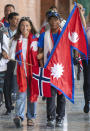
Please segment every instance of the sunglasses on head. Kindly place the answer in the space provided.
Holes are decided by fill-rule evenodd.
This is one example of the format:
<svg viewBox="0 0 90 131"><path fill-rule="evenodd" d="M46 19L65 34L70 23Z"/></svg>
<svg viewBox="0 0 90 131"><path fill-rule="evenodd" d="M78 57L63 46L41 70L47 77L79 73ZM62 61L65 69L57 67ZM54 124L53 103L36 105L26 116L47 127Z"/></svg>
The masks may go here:
<svg viewBox="0 0 90 131"><path fill-rule="evenodd" d="M21 17L21 20L30 20L30 17Z"/></svg>
<svg viewBox="0 0 90 131"><path fill-rule="evenodd" d="M54 11L50 11L49 13L48 11L48 16L47 14L48 18L52 16L54 16L58 18L59 19L60 19L60 15L56 12Z"/></svg>

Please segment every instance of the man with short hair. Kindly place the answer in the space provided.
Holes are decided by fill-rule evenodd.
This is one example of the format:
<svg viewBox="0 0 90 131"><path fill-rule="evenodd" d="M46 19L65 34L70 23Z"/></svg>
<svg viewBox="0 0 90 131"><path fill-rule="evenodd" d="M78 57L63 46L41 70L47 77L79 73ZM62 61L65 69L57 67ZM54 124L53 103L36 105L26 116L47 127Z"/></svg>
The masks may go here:
<svg viewBox="0 0 90 131"><path fill-rule="evenodd" d="M12 112L10 111L14 109L14 107L12 105L12 101L11 96L12 92L16 93L14 88L13 88L14 86L12 80L13 82L13 75L15 66L15 62L11 61L9 61L7 65L7 69L5 78L4 89L5 104L7 110L5 114L6 115L10 114ZM10 38L10 42L8 44L7 41L6 42L5 37L3 37L4 41L3 46L3 51L4 49L3 54L4 58L7 58L7 55L9 52L11 45L12 38L16 33L19 20L19 14L15 12L13 12L9 14L8 19L10 26L8 29L8 37Z"/></svg>
<svg viewBox="0 0 90 131"><path fill-rule="evenodd" d="M9 38L12 38L16 33L19 20L19 14L15 12L11 12L13 13L10 13L8 17L8 21L10 25L10 27L8 29L8 34Z"/></svg>
<svg viewBox="0 0 90 131"><path fill-rule="evenodd" d="M4 26L8 28L9 27L8 16L10 13L15 11L15 9L14 5L10 4L7 4L4 9L4 15L6 15L2 18L1 22L5 25Z"/></svg>
<svg viewBox="0 0 90 131"><path fill-rule="evenodd" d="M41 34L39 38L39 43L38 45L39 49L39 53L43 53L44 51L44 62L43 64L43 59L39 59L40 66L43 67L46 62L49 55L50 55L51 51L55 45L61 32L60 27L60 15L57 13L59 12L51 11L47 14L48 20L48 22L50 26L50 28L46 31ZM55 127L55 122L56 120L56 125L57 127L61 127L62 126L65 114L65 98L63 94L58 95L60 94L58 94L57 104L57 108L56 110L55 101L55 97L57 93L57 90L53 87L51 87L51 89L52 97L48 98L47 99L47 126L53 127L54 125ZM56 115L57 112L57 117Z"/></svg>

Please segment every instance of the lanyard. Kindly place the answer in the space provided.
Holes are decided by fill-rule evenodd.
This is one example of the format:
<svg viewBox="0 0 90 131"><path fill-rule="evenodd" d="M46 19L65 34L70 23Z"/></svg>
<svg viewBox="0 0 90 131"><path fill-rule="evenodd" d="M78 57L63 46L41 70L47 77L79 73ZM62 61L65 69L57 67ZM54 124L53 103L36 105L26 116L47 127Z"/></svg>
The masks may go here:
<svg viewBox="0 0 90 131"><path fill-rule="evenodd" d="M8 29L8 33L10 40L12 38L9 28Z"/></svg>

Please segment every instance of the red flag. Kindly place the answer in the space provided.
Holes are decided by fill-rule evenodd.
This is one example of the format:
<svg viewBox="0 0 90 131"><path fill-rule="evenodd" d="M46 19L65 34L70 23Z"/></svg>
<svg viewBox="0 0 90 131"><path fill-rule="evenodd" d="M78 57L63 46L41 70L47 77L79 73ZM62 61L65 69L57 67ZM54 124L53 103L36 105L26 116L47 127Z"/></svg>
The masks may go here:
<svg viewBox="0 0 90 131"><path fill-rule="evenodd" d="M31 92L30 97L31 95L30 99L32 102L36 101L39 95L41 96L50 97L51 97L51 93L50 78L50 71L46 69L40 67L32 66L32 81L31 88Z"/></svg>
<svg viewBox="0 0 90 131"><path fill-rule="evenodd" d="M28 49L29 51L27 53L27 59L28 63L32 65L39 66L37 58L38 46L37 47L38 42L38 38L37 38L32 35L31 43L29 44L28 45ZM32 71L32 66L30 66L26 65L27 69L27 75L28 77L27 78L29 85L33 84L31 83ZM30 87L31 87L32 86L30 86ZM31 91L31 88L30 89Z"/></svg>
<svg viewBox="0 0 90 131"><path fill-rule="evenodd" d="M5 20L5 17L3 17L0 21L1 22L4 24Z"/></svg>
<svg viewBox="0 0 90 131"><path fill-rule="evenodd" d="M18 40L17 43L16 50L16 55L15 53L16 56L14 57L18 60L17 67L17 82L19 87L19 91L22 92L26 91L27 87L27 83L26 76L24 68L23 58L22 49L22 41Z"/></svg>
<svg viewBox="0 0 90 131"><path fill-rule="evenodd" d="M81 21L78 7L75 5L64 27L60 35L58 40L51 53L45 66L49 70L51 70L51 85L53 86L64 94L70 101L74 102L74 75L72 54L72 50L75 49L86 56L87 58L87 47L86 40L84 32Z"/></svg>

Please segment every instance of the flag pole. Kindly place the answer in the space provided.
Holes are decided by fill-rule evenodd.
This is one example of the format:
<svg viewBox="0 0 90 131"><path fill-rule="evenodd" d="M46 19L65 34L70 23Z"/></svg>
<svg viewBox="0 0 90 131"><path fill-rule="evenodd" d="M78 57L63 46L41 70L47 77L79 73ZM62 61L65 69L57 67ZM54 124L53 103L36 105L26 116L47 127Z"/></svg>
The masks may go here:
<svg viewBox="0 0 90 131"><path fill-rule="evenodd" d="M16 60L14 59L9 58L7 59L11 61L24 63L27 65L32 66L32 64L27 63L23 61Z"/></svg>

